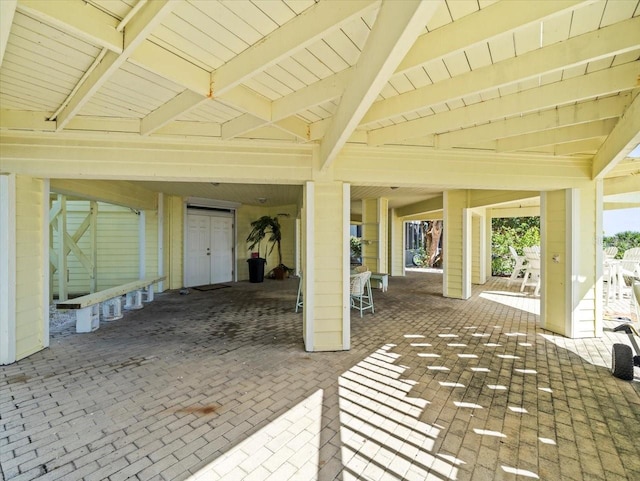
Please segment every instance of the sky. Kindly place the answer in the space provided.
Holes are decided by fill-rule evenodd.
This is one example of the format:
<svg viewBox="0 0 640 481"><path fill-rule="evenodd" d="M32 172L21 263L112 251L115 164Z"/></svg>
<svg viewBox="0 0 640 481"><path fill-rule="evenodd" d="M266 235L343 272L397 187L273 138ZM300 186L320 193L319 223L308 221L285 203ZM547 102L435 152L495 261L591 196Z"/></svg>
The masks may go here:
<svg viewBox="0 0 640 481"><path fill-rule="evenodd" d="M627 209L605 210L603 213L603 228L605 236L611 236L624 231L629 231L640 232L640 208L633 208L631 209Z"/></svg>

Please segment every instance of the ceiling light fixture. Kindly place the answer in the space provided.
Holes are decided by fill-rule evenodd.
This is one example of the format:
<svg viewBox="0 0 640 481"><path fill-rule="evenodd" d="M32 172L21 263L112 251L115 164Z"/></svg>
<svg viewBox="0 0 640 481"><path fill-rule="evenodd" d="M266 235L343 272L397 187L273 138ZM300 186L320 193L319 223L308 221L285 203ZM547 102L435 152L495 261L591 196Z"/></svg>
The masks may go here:
<svg viewBox="0 0 640 481"><path fill-rule="evenodd" d="M395 186L391 186L390 188L391 190L395 190L399 188L400 187Z"/></svg>

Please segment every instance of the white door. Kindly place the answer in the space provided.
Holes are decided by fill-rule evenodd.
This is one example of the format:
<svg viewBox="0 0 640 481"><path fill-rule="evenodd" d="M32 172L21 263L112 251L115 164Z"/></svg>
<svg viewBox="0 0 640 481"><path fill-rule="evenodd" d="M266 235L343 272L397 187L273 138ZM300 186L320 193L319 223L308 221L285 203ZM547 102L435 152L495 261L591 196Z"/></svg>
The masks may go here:
<svg viewBox="0 0 640 481"><path fill-rule="evenodd" d="M210 217L205 215L197 215L189 214L187 217L188 230L187 235L187 267L185 275L185 286L189 287L209 284L211 275L210 268L210 250L211 236Z"/></svg>
<svg viewBox="0 0 640 481"><path fill-rule="evenodd" d="M211 217L211 283L230 282L233 277L233 219L226 217Z"/></svg>
<svg viewBox="0 0 640 481"><path fill-rule="evenodd" d="M185 274L185 286L189 287L224 282L233 281L233 264L234 260L233 249L233 218L194 214L189 213L187 217L187 268Z"/></svg>

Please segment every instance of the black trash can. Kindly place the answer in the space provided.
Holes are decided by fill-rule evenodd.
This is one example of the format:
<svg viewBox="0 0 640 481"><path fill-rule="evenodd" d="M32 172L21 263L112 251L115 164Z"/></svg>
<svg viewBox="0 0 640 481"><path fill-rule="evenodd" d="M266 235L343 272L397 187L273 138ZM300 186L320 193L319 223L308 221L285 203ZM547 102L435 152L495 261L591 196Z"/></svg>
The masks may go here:
<svg viewBox="0 0 640 481"><path fill-rule="evenodd" d="M250 282L255 283L259 283L263 282L264 278L264 272L266 261L266 259L257 257L259 258L253 258L247 259L249 266L249 272Z"/></svg>

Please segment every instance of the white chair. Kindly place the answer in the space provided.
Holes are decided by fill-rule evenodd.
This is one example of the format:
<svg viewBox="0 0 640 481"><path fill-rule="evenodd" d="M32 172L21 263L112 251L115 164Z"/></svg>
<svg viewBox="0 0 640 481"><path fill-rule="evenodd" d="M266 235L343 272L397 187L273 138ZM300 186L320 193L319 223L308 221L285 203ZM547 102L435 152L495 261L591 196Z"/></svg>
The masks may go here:
<svg viewBox="0 0 640 481"><path fill-rule="evenodd" d="M350 303L352 308L358 309L360 313L360 317L363 317L363 312L369 309L374 313L374 307L372 294L370 284L371 271L367 271L362 273L358 273L351 276L350 283Z"/></svg>
<svg viewBox="0 0 640 481"><path fill-rule="evenodd" d="M509 245L509 249L512 257L515 261L515 266L511 275L508 282L510 284L516 281L519 276L521 271L525 268L526 257L518 255L514 247L510 246Z"/></svg>
<svg viewBox="0 0 640 481"><path fill-rule="evenodd" d="M525 286L534 286L534 295L539 295L541 281L540 276L540 264L541 260L539 251L537 249L530 247L524 247L523 251L525 255L527 264L526 269L520 290L523 293Z"/></svg>
<svg viewBox="0 0 640 481"><path fill-rule="evenodd" d="M619 261L618 272L618 294L622 299L623 295L623 290L630 290L630 287L633 283L634 278L640 280L640 248L632 248L624 252L623 258ZM630 286L628 287L625 278L628 278Z"/></svg>
<svg viewBox="0 0 640 481"><path fill-rule="evenodd" d="M604 258L607 259L614 259L617 254L618 250L618 248L614 246L610 246L603 249Z"/></svg>
<svg viewBox="0 0 640 481"><path fill-rule="evenodd" d="M297 313L299 309L299 308L303 308L303 301L302 282L303 278L302 277L302 273L301 273L299 278L299 282L297 296L295 311Z"/></svg>

